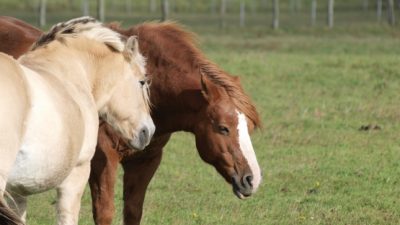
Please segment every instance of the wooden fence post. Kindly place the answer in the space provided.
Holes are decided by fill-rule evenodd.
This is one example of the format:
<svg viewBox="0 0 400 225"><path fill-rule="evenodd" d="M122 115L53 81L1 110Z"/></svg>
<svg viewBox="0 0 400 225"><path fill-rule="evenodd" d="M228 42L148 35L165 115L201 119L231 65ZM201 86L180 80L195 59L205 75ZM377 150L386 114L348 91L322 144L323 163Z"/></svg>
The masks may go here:
<svg viewBox="0 0 400 225"><path fill-rule="evenodd" d="M225 28L226 24L225 20L226 8L226 0L221 0L220 3L220 26L221 28Z"/></svg>
<svg viewBox="0 0 400 225"><path fill-rule="evenodd" d="M44 27L46 24L46 0L40 0L39 7L39 25L40 27Z"/></svg>
<svg viewBox="0 0 400 225"><path fill-rule="evenodd" d="M104 4L104 0L97 0L97 18L102 22L104 22L105 18Z"/></svg>
<svg viewBox="0 0 400 225"><path fill-rule="evenodd" d="M127 14L131 14L132 12L132 0L125 0L126 10L127 10Z"/></svg>
<svg viewBox="0 0 400 225"><path fill-rule="evenodd" d="M328 26L329 28L333 28L334 24L334 0L328 0L328 19L327 17Z"/></svg>
<svg viewBox="0 0 400 225"><path fill-rule="evenodd" d="M212 14L216 14L216 10L217 12L216 7L217 9L216 4L216 0L212 0L210 4L210 10Z"/></svg>
<svg viewBox="0 0 400 225"><path fill-rule="evenodd" d="M245 25L245 2L242 0L240 3L240 27L244 27Z"/></svg>
<svg viewBox="0 0 400 225"><path fill-rule="evenodd" d="M82 3L82 12L84 16L89 16L89 4L88 0L83 0Z"/></svg>
<svg viewBox="0 0 400 225"><path fill-rule="evenodd" d="M363 9L364 11L368 11L369 5L369 0L364 0L363 3Z"/></svg>
<svg viewBox="0 0 400 225"><path fill-rule="evenodd" d="M272 28L274 29L278 29L279 27L279 0L273 0L273 15Z"/></svg>
<svg viewBox="0 0 400 225"><path fill-rule="evenodd" d="M68 0L68 5L69 9L70 9L74 8L74 0Z"/></svg>
<svg viewBox="0 0 400 225"><path fill-rule="evenodd" d="M387 8L388 22L390 25L394 25L395 23L394 6L394 1L392 0L387 0Z"/></svg>
<svg viewBox="0 0 400 225"><path fill-rule="evenodd" d="M381 22L382 14L382 0L377 0L377 18L378 22Z"/></svg>
<svg viewBox="0 0 400 225"><path fill-rule="evenodd" d="M312 0L311 5L311 26L315 26L316 25L317 9L317 0Z"/></svg>
<svg viewBox="0 0 400 225"><path fill-rule="evenodd" d="M164 21L166 21L168 19L169 15L169 4L168 0L161 0L161 4L162 16L161 20Z"/></svg>
<svg viewBox="0 0 400 225"><path fill-rule="evenodd" d="M149 11L152 13L156 12L156 4L155 0L150 0L149 3Z"/></svg>

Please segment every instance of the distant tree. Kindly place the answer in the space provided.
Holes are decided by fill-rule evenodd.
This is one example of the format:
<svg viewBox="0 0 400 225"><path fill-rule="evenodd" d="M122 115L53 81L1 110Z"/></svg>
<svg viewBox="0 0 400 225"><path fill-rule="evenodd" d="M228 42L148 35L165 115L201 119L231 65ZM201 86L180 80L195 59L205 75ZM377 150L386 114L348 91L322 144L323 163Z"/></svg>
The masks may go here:
<svg viewBox="0 0 400 225"><path fill-rule="evenodd" d="M279 27L279 0L273 0L273 13L272 28L274 29L278 29Z"/></svg>
<svg viewBox="0 0 400 225"><path fill-rule="evenodd" d="M394 6L394 0L387 0L387 8L388 22L390 25L394 25L395 23Z"/></svg>
<svg viewBox="0 0 400 225"><path fill-rule="evenodd" d="M327 20L328 26L329 28L333 28L334 24L334 0L328 0L328 16Z"/></svg>
<svg viewBox="0 0 400 225"><path fill-rule="evenodd" d="M105 13L104 4L104 0L97 0L97 19L103 22L105 21Z"/></svg>
<svg viewBox="0 0 400 225"><path fill-rule="evenodd" d="M316 22L317 12L317 0L312 0L311 3L311 26L315 26Z"/></svg>
<svg viewBox="0 0 400 225"><path fill-rule="evenodd" d="M161 5L162 17L161 19L162 21L166 21L168 19L169 15L169 4L168 0L161 0Z"/></svg>
<svg viewBox="0 0 400 225"><path fill-rule="evenodd" d="M44 27L46 24L46 0L40 0L39 5L39 25L40 27Z"/></svg>

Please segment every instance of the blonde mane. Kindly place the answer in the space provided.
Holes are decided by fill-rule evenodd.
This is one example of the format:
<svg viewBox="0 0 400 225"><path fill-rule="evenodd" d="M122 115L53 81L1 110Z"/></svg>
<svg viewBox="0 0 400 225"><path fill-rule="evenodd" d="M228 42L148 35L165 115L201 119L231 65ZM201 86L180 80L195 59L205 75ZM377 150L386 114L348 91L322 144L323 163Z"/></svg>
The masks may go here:
<svg viewBox="0 0 400 225"><path fill-rule="evenodd" d="M74 37L83 36L89 39L103 43L111 48L116 51L121 52L124 50L124 44L121 35L104 26L99 22L95 19L91 17L81 17L65 22L59 23L53 26L48 32L44 34L33 44L32 49L33 50L39 47L44 46L53 41L58 40L62 41L63 38L68 37Z"/></svg>

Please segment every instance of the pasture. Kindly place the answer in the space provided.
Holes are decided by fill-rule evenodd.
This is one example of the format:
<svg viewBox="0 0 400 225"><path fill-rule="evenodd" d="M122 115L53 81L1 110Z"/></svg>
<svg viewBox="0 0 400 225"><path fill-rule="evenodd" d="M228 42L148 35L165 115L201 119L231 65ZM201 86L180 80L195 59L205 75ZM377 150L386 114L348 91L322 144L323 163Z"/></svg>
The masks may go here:
<svg viewBox="0 0 400 225"><path fill-rule="evenodd" d="M322 28L293 28L274 31L267 29L262 31L256 27L241 30L228 27L225 31L202 27L191 29L198 34L201 47L209 57L230 73L240 75L243 86L255 101L264 123L264 129L254 132L252 139L264 177L258 193L244 201L238 200L233 194L229 185L209 166L202 162L195 149L193 136L185 133L176 133L164 150L163 161L148 189L142 221L144 225L163 224L184 225L188 224L235 224L239 225L292 224L400 224L400 144L399 139L400 117L399 98L400 82L400 32L396 29L372 23L359 27L349 25L329 30ZM57 195L53 192L30 197L28 204L28 225L54 224L55 213L53 206ZM90 196L88 188L84 196L79 224L92 224ZM119 181L116 198L119 217L115 218L114 224L121 224L122 193Z"/></svg>

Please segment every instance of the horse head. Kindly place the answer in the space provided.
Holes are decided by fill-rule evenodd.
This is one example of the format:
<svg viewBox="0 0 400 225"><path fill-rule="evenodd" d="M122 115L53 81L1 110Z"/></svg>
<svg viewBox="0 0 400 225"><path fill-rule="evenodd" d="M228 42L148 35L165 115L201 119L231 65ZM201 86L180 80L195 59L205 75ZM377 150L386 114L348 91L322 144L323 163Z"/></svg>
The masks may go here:
<svg viewBox="0 0 400 225"><path fill-rule="evenodd" d="M134 35L127 39L123 53L125 59L129 66L129 68L123 71L127 73L124 79L120 81L115 89L104 114L104 119L111 124L114 124L114 128L121 133L123 138L128 139L127 143L135 149L142 150L148 145L155 131L155 126L150 115L149 88L148 76L146 76L145 63L145 59L139 51L139 47L137 39Z"/></svg>
<svg viewBox="0 0 400 225"><path fill-rule="evenodd" d="M254 128L253 123L249 122L246 115L237 108L225 89L214 83L203 74L201 79L202 93L205 103L200 112L201 115L194 130L197 148L202 159L208 163L213 165L216 169L232 186L234 194L241 199L252 195L257 189L261 181L261 173L252 144L249 134Z"/></svg>
<svg viewBox="0 0 400 225"><path fill-rule="evenodd" d="M139 45L136 36L124 37L108 28L101 23L90 17L80 17L69 21L57 24L46 34L41 37L34 45L32 49L38 48L52 41L57 40L68 49L74 49L79 51L83 51L88 63L85 67L89 74L91 91L97 106L100 118L110 124L122 137L126 139L130 146L138 150L143 150L149 143L155 130L155 127L150 115L149 86L146 75L145 64L145 60L139 51Z"/></svg>

